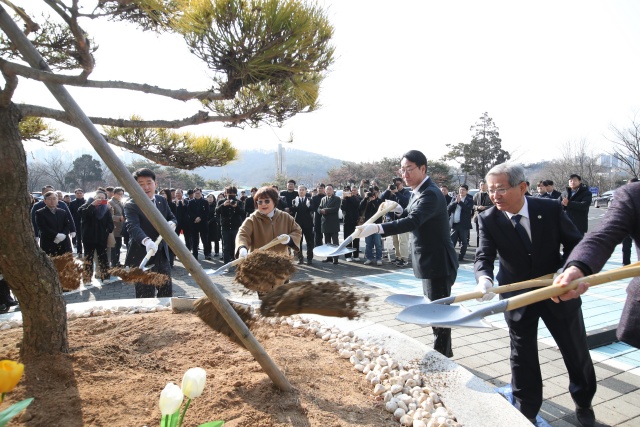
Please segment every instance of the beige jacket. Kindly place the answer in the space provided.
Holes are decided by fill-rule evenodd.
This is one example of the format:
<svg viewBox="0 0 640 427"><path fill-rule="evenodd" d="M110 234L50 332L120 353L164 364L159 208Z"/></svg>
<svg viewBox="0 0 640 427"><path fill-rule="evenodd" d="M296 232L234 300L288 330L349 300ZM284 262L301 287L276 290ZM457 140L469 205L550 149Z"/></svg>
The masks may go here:
<svg viewBox="0 0 640 427"><path fill-rule="evenodd" d="M249 217L245 219L238 232L236 238L236 251L235 256L237 259L239 248L246 247L249 253L265 245L282 234L286 234L290 236L290 242L286 245L276 245L267 250L288 255L290 246L295 251L299 251L298 245L301 241L302 233L300 226L296 223L294 218L290 215L277 209L275 209L272 219L255 210Z"/></svg>

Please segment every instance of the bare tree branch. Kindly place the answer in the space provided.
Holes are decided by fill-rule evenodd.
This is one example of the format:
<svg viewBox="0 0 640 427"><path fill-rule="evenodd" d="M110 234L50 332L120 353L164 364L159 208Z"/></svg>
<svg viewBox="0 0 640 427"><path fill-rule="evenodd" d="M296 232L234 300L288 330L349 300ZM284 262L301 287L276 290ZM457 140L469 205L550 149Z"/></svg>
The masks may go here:
<svg viewBox="0 0 640 427"><path fill-rule="evenodd" d="M610 130L613 134L613 138L608 138L614 145L611 155L624 165L622 169L627 171L633 177L640 177L640 122L634 118L628 128L624 129L611 125Z"/></svg>

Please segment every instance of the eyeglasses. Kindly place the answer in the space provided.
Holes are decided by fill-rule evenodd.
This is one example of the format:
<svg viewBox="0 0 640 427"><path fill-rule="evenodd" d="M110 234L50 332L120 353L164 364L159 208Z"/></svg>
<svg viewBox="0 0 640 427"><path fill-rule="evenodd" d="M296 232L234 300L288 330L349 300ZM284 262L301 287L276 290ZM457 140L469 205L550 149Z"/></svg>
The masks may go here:
<svg viewBox="0 0 640 427"><path fill-rule="evenodd" d="M507 192L510 189L514 187L510 187L508 188L490 189L488 191L489 194L492 195L497 195L504 196Z"/></svg>
<svg viewBox="0 0 640 427"><path fill-rule="evenodd" d="M257 204L259 205L263 205L263 204L267 205L271 203L271 199L265 199L263 200L257 200Z"/></svg>
<svg viewBox="0 0 640 427"><path fill-rule="evenodd" d="M412 171L416 169L416 167L412 167L410 168L402 168L399 170L401 174L408 174L412 172Z"/></svg>

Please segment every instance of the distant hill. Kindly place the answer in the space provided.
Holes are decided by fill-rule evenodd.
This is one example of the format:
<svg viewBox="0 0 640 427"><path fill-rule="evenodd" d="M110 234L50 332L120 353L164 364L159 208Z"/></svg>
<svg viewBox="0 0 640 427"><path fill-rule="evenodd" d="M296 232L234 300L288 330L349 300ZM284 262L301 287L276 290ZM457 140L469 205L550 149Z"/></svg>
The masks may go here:
<svg viewBox="0 0 640 427"><path fill-rule="evenodd" d="M230 177L241 186L245 187L258 186L263 183L274 181L276 170L276 163L275 150L240 150L238 160L222 167L211 167L199 168L193 171L207 179L219 179L225 177ZM320 181L326 181L328 170L342 166L343 161L318 154L295 149L286 149L284 162L285 166L285 177L296 180L298 184L313 185Z"/></svg>

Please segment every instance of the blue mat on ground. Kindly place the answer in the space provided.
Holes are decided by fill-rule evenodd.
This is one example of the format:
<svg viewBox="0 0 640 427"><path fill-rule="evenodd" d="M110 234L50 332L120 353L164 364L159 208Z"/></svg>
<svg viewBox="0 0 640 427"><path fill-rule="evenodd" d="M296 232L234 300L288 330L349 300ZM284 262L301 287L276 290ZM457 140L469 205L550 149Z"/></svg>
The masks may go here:
<svg viewBox="0 0 640 427"><path fill-rule="evenodd" d="M512 392L512 388L510 384L495 389L497 393L501 394L504 397L515 407L515 400ZM537 415L536 420L535 427L551 427L551 425L539 415Z"/></svg>

